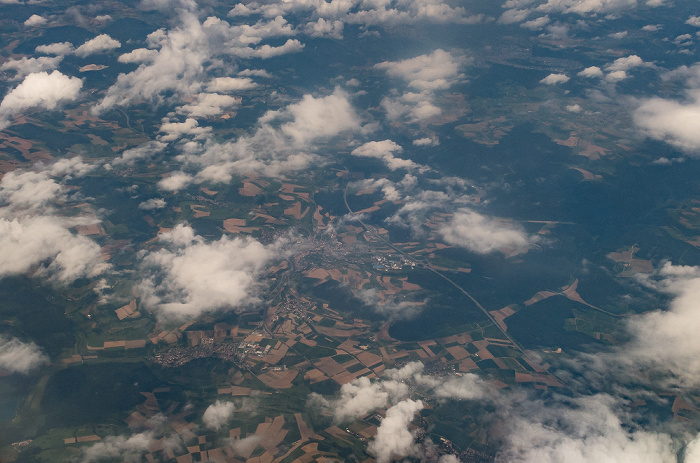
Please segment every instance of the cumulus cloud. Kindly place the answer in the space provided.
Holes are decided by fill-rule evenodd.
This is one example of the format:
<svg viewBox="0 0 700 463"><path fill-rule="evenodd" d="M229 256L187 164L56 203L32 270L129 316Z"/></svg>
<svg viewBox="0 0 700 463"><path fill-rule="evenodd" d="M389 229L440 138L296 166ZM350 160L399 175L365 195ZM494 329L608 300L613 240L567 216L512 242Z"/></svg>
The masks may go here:
<svg viewBox="0 0 700 463"><path fill-rule="evenodd" d="M142 210L156 210L164 208L168 205L165 200L161 198L153 198L146 201L142 202L137 207Z"/></svg>
<svg viewBox="0 0 700 463"><path fill-rule="evenodd" d="M355 149L350 153L354 156L375 158L382 160L387 166L392 171L402 168L407 169L414 169L419 168L419 165L410 160L399 158L393 154L403 152L403 147L390 140L376 141L366 143Z"/></svg>
<svg viewBox="0 0 700 463"><path fill-rule="evenodd" d="M396 403L408 395L408 385L395 381L378 381L372 382L369 378L361 377L341 386L340 396L334 399L328 400L317 394L310 394L311 405L320 405L331 413L336 423L355 420L379 408L384 408L390 403Z"/></svg>
<svg viewBox="0 0 700 463"><path fill-rule="evenodd" d="M550 21L549 15L545 15L538 18L528 21L524 22L519 26L532 30L539 30L546 26Z"/></svg>
<svg viewBox="0 0 700 463"><path fill-rule="evenodd" d="M145 100L160 103L165 103L199 94L206 86L212 72L228 72L223 57L260 58L265 59L302 50L304 46L298 39L289 39L279 47L262 42L268 38L291 36L296 33L282 16L261 20L254 24L231 25L225 21L215 17L210 17L201 22L192 9L178 10L176 27L168 30L159 29L147 36L147 48L135 50L119 58L123 62L141 63L134 71L120 75L101 101L92 109L97 114L116 105L125 106L136 100Z"/></svg>
<svg viewBox="0 0 700 463"><path fill-rule="evenodd" d="M464 78L460 68L467 62L466 58L439 49L430 54L395 62L386 61L375 65L376 69L384 70L389 76L400 78L408 83L408 86L420 90L435 90L448 88L453 84Z"/></svg>
<svg viewBox="0 0 700 463"><path fill-rule="evenodd" d="M77 157L59 161L38 171L15 171L7 173L0 181L0 202L5 205L0 211L0 277L32 272L37 276L46 276L60 283L69 283L80 277L94 277L104 272L109 266L102 260L100 247L87 237L74 234L70 231L71 226L93 224L96 219L85 217L61 217L55 214L53 203L68 201L65 187L51 177L60 177L64 180L86 173L90 168Z"/></svg>
<svg viewBox="0 0 700 463"><path fill-rule="evenodd" d="M279 110L269 111L260 118L257 126L251 134L242 136L232 141L221 143L206 135L192 118L183 123L164 124L160 130L170 132L159 138L163 141L172 141L183 135L193 133L201 140L186 145L177 159L185 165L185 170L197 170L196 175L188 177L187 182L228 182L234 173L260 173L267 176L276 176L286 172L296 171L306 168L313 163L321 163L325 160L314 152L318 144L339 135L360 129L360 120L344 92L338 89L331 94L321 97L306 95L300 100ZM167 179L161 182L161 187L173 181ZM179 178L185 180L183 171Z"/></svg>
<svg viewBox="0 0 700 463"><path fill-rule="evenodd" d="M626 357L652 367L657 371L663 371L671 374L674 380L687 387L696 387L700 385L700 340L694 335L700 327L700 314L697 309L700 296L700 267L678 266L666 262L655 274L638 277L642 282L651 287L673 296L668 309L664 311L658 310L634 317L629 320L627 327L633 337L632 348Z"/></svg>
<svg viewBox="0 0 700 463"><path fill-rule="evenodd" d="M26 20L25 20L23 24L28 27L40 26L45 25L48 21L47 19L39 15L34 14L31 16Z"/></svg>
<svg viewBox="0 0 700 463"><path fill-rule="evenodd" d="M595 66L590 66L579 72L577 75L581 77L594 78L601 77L603 76L603 72L599 67Z"/></svg>
<svg viewBox="0 0 700 463"><path fill-rule="evenodd" d="M645 431L620 418L624 415L618 400L603 394L567 400L563 398L552 404L528 400L518 403L514 401L502 412L509 431L505 434L506 444L496 457L496 462L523 463L550 463L568 461L586 463L635 461L641 463L676 463L678 448L667 434Z"/></svg>
<svg viewBox="0 0 700 463"><path fill-rule="evenodd" d="M9 338L0 336L0 369L13 373L27 373L43 364L47 363L49 359L35 343L31 342L27 343L23 342L16 338Z"/></svg>
<svg viewBox="0 0 700 463"><path fill-rule="evenodd" d="M175 111L180 114L184 114L191 117L210 117L220 115L226 110L231 109L239 103L237 98L227 95L223 95L216 93L200 93L195 102L181 106Z"/></svg>
<svg viewBox="0 0 700 463"><path fill-rule="evenodd" d="M547 85L556 85L568 82L570 79L566 74L560 74L553 73L540 80L540 83Z"/></svg>
<svg viewBox="0 0 700 463"><path fill-rule="evenodd" d="M700 16L690 16L685 22L685 24L692 25L690 26L700 27Z"/></svg>
<svg viewBox="0 0 700 463"><path fill-rule="evenodd" d="M255 88L258 86L250 77L242 77L238 78L232 77L220 77L214 79L208 84L207 89L210 92L218 92L223 93L248 90Z"/></svg>
<svg viewBox="0 0 700 463"><path fill-rule="evenodd" d="M139 48L123 54L118 57L118 61L121 63L141 63L150 62L154 60L159 55L157 50L143 48Z"/></svg>
<svg viewBox="0 0 700 463"><path fill-rule="evenodd" d="M74 49L73 45L69 42L61 42L45 45L40 45L35 48L35 52L39 53L62 56L72 53Z"/></svg>
<svg viewBox="0 0 700 463"><path fill-rule="evenodd" d="M438 146L439 144L439 139L436 137L423 137L425 138L421 138L413 140L412 144L415 146Z"/></svg>
<svg viewBox="0 0 700 463"><path fill-rule="evenodd" d="M523 230L509 223L491 219L469 209L461 209L454 214L451 220L438 230L446 243L466 248L471 251L482 254L505 249L522 251L527 249L532 241Z"/></svg>
<svg viewBox="0 0 700 463"><path fill-rule="evenodd" d="M257 301L257 295L261 285L256 278L267 263L283 254L284 241L265 246L252 238L231 238L224 236L217 241L207 242L189 226L180 224L170 231L160 235L161 249L144 253L142 260L142 267L146 275L140 284L143 304L160 315L169 318L194 318L207 311L220 310L235 310Z"/></svg>
<svg viewBox="0 0 700 463"><path fill-rule="evenodd" d="M263 3L252 2L247 4L239 3L227 15L231 17L241 16L260 15L264 17L275 17L290 12L310 12L326 21L338 21L345 23L362 25L366 27L375 25L392 26L415 24L420 22L437 23L474 24L483 21L483 15L470 15L463 6L454 7L443 0L395 0L379 1L346 0L329 2L297 2Z"/></svg>
<svg viewBox="0 0 700 463"><path fill-rule="evenodd" d="M176 191L181 189L187 186L192 183L193 177L185 173L181 172L174 172L169 175L158 182L158 187L163 190L170 191Z"/></svg>
<svg viewBox="0 0 700 463"><path fill-rule="evenodd" d="M106 52L121 47L121 43L106 34L102 34L86 42L77 48L74 52L74 54L80 57L85 57L92 54Z"/></svg>
<svg viewBox="0 0 700 463"><path fill-rule="evenodd" d="M138 161L148 160L152 158L157 154L163 151L167 146L167 144L157 141L150 141L133 148L123 151L120 156L112 160L111 163L112 167L125 165L130 166L134 165Z"/></svg>
<svg viewBox="0 0 700 463"><path fill-rule="evenodd" d="M414 441L416 436L407 428L408 424L413 420L415 414L423 408L423 403L419 400L406 399L388 409L386 415L378 428L375 438L368 446L368 451L376 456L377 463L388 463L393 460L415 455L417 454L418 448Z"/></svg>
<svg viewBox="0 0 700 463"><path fill-rule="evenodd" d="M684 102L660 98L645 99L634 112L634 120L637 126L641 128L644 133L651 138L664 141L691 154L696 154L700 148L700 91L694 91L689 94L691 100Z"/></svg>
<svg viewBox="0 0 700 463"><path fill-rule="evenodd" d="M153 431L147 431L129 436L108 436L103 440L83 450L81 463L95 463L107 460L117 460L129 463L134 462L141 461L143 454L147 452L155 439ZM169 441L165 446L172 446L175 442Z"/></svg>
<svg viewBox="0 0 700 463"><path fill-rule="evenodd" d="M53 216L27 216L12 218L0 217L0 277L25 273L31 270L36 270L36 274L45 274L62 283L69 283L81 277L94 277L104 272L109 266L102 260L100 247L87 237L71 233L69 229L75 222Z"/></svg>
<svg viewBox="0 0 700 463"><path fill-rule="evenodd" d="M230 420L234 413L235 406L233 402L217 400L214 404L210 405L205 411L202 417L202 423L208 428L217 431Z"/></svg>
<svg viewBox="0 0 700 463"><path fill-rule="evenodd" d="M38 107L51 110L56 109L59 104L77 99L82 85L82 80L74 77L70 77L54 70L51 74L41 72L29 74L18 86L8 92L0 104L0 129L9 126L8 118L30 108Z"/></svg>
<svg viewBox="0 0 700 463"><path fill-rule="evenodd" d="M641 66L648 66L648 63L645 63L639 56L635 55L630 55L630 56L619 58L609 65L605 66L605 70L610 72L619 71L627 71L633 68Z"/></svg>
<svg viewBox="0 0 700 463"><path fill-rule="evenodd" d="M384 70L389 76L403 80L407 86L418 91L407 91L399 95L388 96L382 99L381 105L386 112L389 119L393 121L406 117L411 122L420 122L439 116L443 110L434 104L436 91L447 89L453 85L464 80L464 75L461 71L463 67L471 61L462 55L452 53L439 49L432 53L394 62L387 61L374 65L376 69Z"/></svg>
<svg viewBox="0 0 700 463"><path fill-rule="evenodd" d="M13 80L19 80L30 74L44 71L48 71L56 69L62 61L62 56L57 56L55 57L45 57L31 58L23 57L19 59L11 59L7 61L0 66L0 71L10 71L14 72Z"/></svg>

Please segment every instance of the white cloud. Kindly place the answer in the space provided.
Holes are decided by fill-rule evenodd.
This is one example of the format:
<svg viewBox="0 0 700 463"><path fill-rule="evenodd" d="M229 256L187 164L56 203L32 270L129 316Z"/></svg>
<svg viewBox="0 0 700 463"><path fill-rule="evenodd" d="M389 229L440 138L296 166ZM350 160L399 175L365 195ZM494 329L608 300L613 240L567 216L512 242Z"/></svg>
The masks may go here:
<svg viewBox="0 0 700 463"><path fill-rule="evenodd" d="M650 24L642 27L642 30L648 32L656 32L662 29L664 27L660 24Z"/></svg>
<svg viewBox="0 0 700 463"><path fill-rule="evenodd" d="M306 46L297 39L288 39L282 46L272 46L268 44L265 44L257 48L243 47L236 48L231 50L231 53L242 58L257 58L266 59L291 53L296 53L301 52L304 48Z"/></svg>
<svg viewBox="0 0 700 463"><path fill-rule="evenodd" d="M112 160L111 163L112 166L118 166L125 165L132 166L138 161L146 160L150 159L165 149L167 145L164 143L157 141L150 141L133 148L123 151L119 157Z"/></svg>
<svg viewBox="0 0 700 463"><path fill-rule="evenodd" d="M573 14L584 15L606 13L612 13L636 7L637 5L637 0L547 0L546 2L536 7L537 10L549 12L558 12L568 14Z"/></svg>
<svg viewBox="0 0 700 463"><path fill-rule="evenodd" d="M280 129L284 134L290 137L298 144L306 144L319 138L334 136L344 131L355 130L359 128L359 119L343 91L336 90L333 94L318 99L310 95L305 95L300 102L291 104L286 108L285 112L292 120L283 124Z"/></svg>
<svg viewBox="0 0 700 463"><path fill-rule="evenodd" d="M62 42L58 43L54 43L46 45L40 45L35 48L35 52L39 53L62 56L72 53L74 49L72 44L69 42Z"/></svg>
<svg viewBox="0 0 700 463"><path fill-rule="evenodd" d="M65 191L62 185L59 184L48 176L46 172L40 172L15 170L17 171L8 172L0 181L0 200L11 205L11 207L24 209L40 207L62 196Z"/></svg>
<svg viewBox="0 0 700 463"><path fill-rule="evenodd" d="M582 111L582 107L578 104L574 104L572 105L567 105L566 108L567 111L575 113L578 113Z"/></svg>
<svg viewBox="0 0 700 463"><path fill-rule="evenodd" d="M507 9L499 18L497 23L506 24L511 24L521 22L525 20L532 12L528 9Z"/></svg>
<svg viewBox="0 0 700 463"><path fill-rule="evenodd" d="M212 74L230 72L225 57L236 56L247 58L270 58L283 54L301 51L304 46L298 39L290 39L280 46L261 44L267 38L291 36L297 33L282 16L268 20L264 18L254 24L231 25L219 18L209 17L202 23L192 11L177 9L177 25L169 30L160 29L147 36L147 49L136 50L121 57L122 62L141 62L138 68L129 73L119 75L116 82L108 89L104 99L93 108L93 112L98 113L117 105L127 105L133 101L142 100L164 103L181 100L201 92ZM166 100L165 94L173 94Z"/></svg>
<svg viewBox="0 0 700 463"><path fill-rule="evenodd" d="M195 102L178 107L176 111L179 114L184 114L190 117L209 117L221 115L225 110L229 110L238 104L238 99L228 95L223 95L216 93L200 93Z"/></svg>
<svg viewBox="0 0 700 463"><path fill-rule="evenodd" d="M614 39L620 39L624 38L628 35L628 31L619 31L621 32L612 33L608 35L610 37Z"/></svg>
<svg viewBox="0 0 700 463"><path fill-rule="evenodd" d="M395 459L399 459L417 454L418 448L414 441L416 436L407 428L408 424L413 420L415 414L423 408L423 403L419 400L406 399L388 409L386 415L378 428L375 438L368 446L368 451L376 456L377 463L388 463Z"/></svg>
<svg viewBox="0 0 700 463"><path fill-rule="evenodd" d="M118 61L121 63L138 63L151 62L155 60L159 52L156 50L143 48L139 48L133 50L130 52L123 54L118 57Z"/></svg>
<svg viewBox="0 0 700 463"><path fill-rule="evenodd" d="M14 71L15 73L13 80L19 80L30 74L45 71L50 71L56 69L64 58L60 55L55 57L45 57L31 58L23 57L19 59L11 59L7 61L0 66L0 71Z"/></svg>
<svg viewBox="0 0 700 463"><path fill-rule="evenodd" d="M16 338L7 338L0 335L0 369L13 373L21 373L25 374L42 365L49 362L48 358L35 343L31 342L27 343L23 342Z"/></svg>
<svg viewBox="0 0 700 463"><path fill-rule="evenodd" d="M125 462L132 462L139 461L143 453L147 452L154 439L153 431L146 431L146 432L135 434L128 437L124 436L108 436L103 440L83 450L81 463L95 463L107 460L117 460Z"/></svg>
<svg viewBox="0 0 700 463"><path fill-rule="evenodd" d="M74 77L68 77L56 70L51 73L43 72L30 74L16 87L8 92L0 104L0 129L9 125L7 118L26 109L37 107L53 110L61 103L77 99L82 85L82 80Z"/></svg>
<svg viewBox="0 0 700 463"><path fill-rule="evenodd" d="M570 79L566 74L560 74L552 73L540 80L540 83L548 85L556 85L568 82Z"/></svg>
<svg viewBox="0 0 700 463"><path fill-rule="evenodd" d="M408 86L421 90L426 90L430 91L449 88L453 84L463 79L464 75L460 71L466 62L466 58L439 49L430 54L395 62L384 62L376 64L375 68L383 70L390 76L400 78L408 83Z"/></svg>
<svg viewBox="0 0 700 463"><path fill-rule="evenodd" d="M595 66L590 66L579 72L577 75L581 77L594 78L602 77L603 76L603 72L599 67Z"/></svg>
<svg viewBox="0 0 700 463"><path fill-rule="evenodd" d="M174 172L157 183L159 188L168 191L176 191L181 189L189 185L193 180L192 176L189 175L182 172Z"/></svg>
<svg viewBox="0 0 700 463"><path fill-rule="evenodd" d="M267 72L267 71L259 69L244 69L246 70L239 71L238 74L239 76L250 77L257 77L270 78L273 76Z"/></svg>
<svg viewBox="0 0 700 463"><path fill-rule="evenodd" d="M62 283L69 283L81 277L94 277L104 272L109 266L102 260L100 247L87 237L71 233L69 229L75 222L53 216L26 216L11 218L0 217L0 277L24 273L35 269L38 275L45 274Z"/></svg>
<svg viewBox="0 0 700 463"><path fill-rule="evenodd" d="M700 27L700 16L690 16L685 22L685 24L692 25L690 26Z"/></svg>
<svg viewBox="0 0 700 463"><path fill-rule="evenodd" d="M548 15L545 15L538 18L528 21L524 22L519 26L533 30L540 30L550 22L550 19Z"/></svg>
<svg viewBox="0 0 700 463"><path fill-rule="evenodd" d="M447 243L465 248L471 251L482 254L502 249L525 250L529 247L532 241L523 230L511 224L491 219L468 209L461 209L454 214L450 221L440 228L439 232Z"/></svg>
<svg viewBox="0 0 700 463"><path fill-rule="evenodd" d="M86 42L77 48L74 53L80 57L85 57L92 54L106 52L121 47L121 43L106 34L102 34Z"/></svg>
<svg viewBox="0 0 700 463"><path fill-rule="evenodd" d="M188 118L183 122L166 122L161 125L159 132L166 134L164 135L160 135L159 140L166 142L173 141L184 136L202 137L208 134L212 131L211 127L204 127L200 126L197 120L193 118Z"/></svg>
<svg viewBox="0 0 700 463"><path fill-rule="evenodd" d="M343 37L344 22L337 20L335 21L327 20L320 18L316 21L307 23L304 28L304 32L312 37L323 37L337 39L342 39Z"/></svg>
<svg viewBox="0 0 700 463"><path fill-rule="evenodd" d="M422 138L413 140L412 144L415 146L438 146L439 144L439 139L436 137L432 138L426 137Z"/></svg>
<svg viewBox="0 0 700 463"><path fill-rule="evenodd" d="M355 149L350 153L354 156L375 158L382 160L391 171L402 168L407 169L415 169L420 167L419 165L410 160L399 158L393 154L403 152L403 148L391 140L376 141L366 143Z"/></svg>
<svg viewBox="0 0 700 463"><path fill-rule="evenodd" d="M645 63L639 56L635 55L631 55L626 57L616 59L614 62L606 66L605 65L605 70L611 72L622 70L623 71L627 71L633 68L641 66L648 66L648 63Z"/></svg>
<svg viewBox="0 0 700 463"><path fill-rule="evenodd" d="M257 301L256 297L261 284L255 278L268 262L282 254L283 241L268 246L250 238L231 238L224 236L217 241L207 242L201 237L196 235L191 227L179 224L171 231L161 234L159 238L164 248L144 254L142 267L147 275L139 285L144 305L167 318L194 318L207 311L237 309Z"/></svg>
<svg viewBox="0 0 700 463"><path fill-rule="evenodd" d="M367 377L361 377L342 385L339 398L327 400L317 394L312 394L310 398L311 404L319 404L324 408L331 411L335 422L339 423L358 419L379 408L384 408L390 403L395 403L408 395L408 385L394 381L379 381L371 382Z"/></svg>
<svg viewBox="0 0 700 463"><path fill-rule="evenodd" d="M216 431L218 430L231 419L234 413L235 406L233 402L217 400L214 404L210 405L205 411L202 417L203 424L208 428Z"/></svg>
<svg viewBox="0 0 700 463"><path fill-rule="evenodd" d="M153 198L141 203L138 206L139 209L144 210L155 210L164 208L167 206L167 202L161 198Z"/></svg>
<svg viewBox="0 0 700 463"><path fill-rule="evenodd" d="M667 311L655 311L631 318L628 323L628 329L634 338L626 356L633 361L642 362L642 366L651 365L654 370L671 373L675 381L690 387L700 386L700 340L695 334L700 328L700 312L697 305L700 300L700 267L678 266L667 263L652 276L640 276L641 280L648 285L673 296Z"/></svg>
<svg viewBox="0 0 700 463"><path fill-rule="evenodd" d="M634 113L634 122L651 138L664 141L676 147L687 151L692 154L700 151L700 92L695 91L690 93L691 100L687 102L681 102L659 98L652 98L643 101Z"/></svg>
<svg viewBox="0 0 700 463"><path fill-rule="evenodd" d="M251 78L247 77L238 78L232 77L220 77L214 79L208 84L207 89L210 92L219 92L223 93L248 90L255 88L258 86Z"/></svg>
<svg viewBox="0 0 700 463"><path fill-rule="evenodd" d="M28 18L28 19L24 21L24 25L28 27L40 26L44 25L48 22L47 19L39 15L33 14L33 15Z"/></svg>
<svg viewBox="0 0 700 463"><path fill-rule="evenodd" d="M526 400L519 403L513 403L503 411L504 423L508 428L504 435L506 444L496 457L497 463L554 463L558 462L605 463L631 462L640 463L677 463L677 447L668 435L641 430L630 423L621 422L619 404L612 397L601 394L562 401L551 405L538 401Z"/></svg>
<svg viewBox="0 0 700 463"><path fill-rule="evenodd" d="M620 70L616 71L610 72L605 76L605 80L609 82L618 82L627 78L628 78L628 74L623 70Z"/></svg>

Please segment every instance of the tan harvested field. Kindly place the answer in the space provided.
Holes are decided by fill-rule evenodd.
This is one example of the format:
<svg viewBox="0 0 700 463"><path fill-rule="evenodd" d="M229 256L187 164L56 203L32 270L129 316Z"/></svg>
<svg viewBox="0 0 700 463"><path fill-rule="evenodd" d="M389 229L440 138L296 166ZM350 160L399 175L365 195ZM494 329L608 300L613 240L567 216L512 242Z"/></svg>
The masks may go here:
<svg viewBox="0 0 700 463"><path fill-rule="evenodd" d="M343 385L350 382L356 378L355 374L351 373L347 371L342 371L342 372L332 377L332 379L342 386Z"/></svg>
<svg viewBox="0 0 700 463"><path fill-rule="evenodd" d="M209 211L202 210L207 206L201 205L190 205L191 210L194 212L194 217L197 218L206 217L210 215Z"/></svg>
<svg viewBox="0 0 700 463"><path fill-rule="evenodd" d="M539 292L538 292L532 297L526 301L524 303L525 306L529 306L553 296L555 296L557 293L549 291L541 291Z"/></svg>
<svg viewBox="0 0 700 463"><path fill-rule="evenodd" d="M455 360L459 361L469 357L470 355L463 347L459 346L454 346L450 347L445 348L455 359Z"/></svg>
<svg viewBox="0 0 700 463"><path fill-rule="evenodd" d="M315 330L325 335L335 337L351 337L359 335L365 331L357 329L344 329L332 327L325 327L318 325L315 326Z"/></svg>
<svg viewBox="0 0 700 463"><path fill-rule="evenodd" d="M74 226L78 234L87 236L94 235L98 235L103 236L106 234L104 229L100 223L94 223L96 224L84 225L80 225Z"/></svg>
<svg viewBox="0 0 700 463"><path fill-rule="evenodd" d="M244 182L243 187L239 188L239 194L242 196L246 196L250 197L259 195L262 191L262 189L253 183L249 182Z"/></svg>
<svg viewBox="0 0 700 463"><path fill-rule="evenodd" d="M564 140L558 139L553 139L554 142L560 145L568 147L574 147L578 145L579 141L579 137L573 132L572 131L568 139Z"/></svg>
<svg viewBox="0 0 700 463"><path fill-rule="evenodd" d="M600 175L591 173L591 172L581 168L576 167L572 167L572 169L577 171L581 173L583 176L585 181L586 180L597 180L602 178L602 176Z"/></svg>
<svg viewBox="0 0 700 463"><path fill-rule="evenodd" d="M201 187L200 190L201 191L206 194L210 196L213 196L217 194L218 192L219 191L215 191L205 188L206 187Z"/></svg>
<svg viewBox="0 0 700 463"><path fill-rule="evenodd" d="M421 289L421 286L418 285L407 281L407 277L403 278L401 278L402 284L401 290L412 291L416 291Z"/></svg>
<svg viewBox="0 0 700 463"><path fill-rule="evenodd" d="M295 419L300 432L301 437L301 441L305 441L309 439L314 433L313 431L307 424L303 419L302 415L299 413L295 413Z"/></svg>
<svg viewBox="0 0 700 463"><path fill-rule="evenodd" d="M441 344L444 345L455 343L466 344L473 341L471 337L468 333L463 333L454 335L442 338L438 338L436 341Z"/></svg>
<svg viewBox="0 0 700 463"><path fill-rule="evenodd" d="M322 280L324 280L330 276L328 272L326 270L318 268L316 268L311 270L307 271L304 272L304 276L311 278Z"/></svg>
<svg viewBox="0 0 700 463"><path fill-rule="evenodd" d="M328 376L332 377L345 370L345 368L330 357L325 357L315 362L314 366Z"/></svg>
<svg viewBox="0 0 700 463"><path fill-rule="evenodd" d="M267 372L263 374L258 376L261 381L269 387L277 389L286 389L292 387L292 382L299 372L297 370L289 369L290 370L277 372L273 371Z"/></svg>
<svg viewBox="0 0 700 463"><path fill-rule="evenodd" d="M473 359L469 358L464 358L459 364L459 371L462 372L468 372L472 370L478 369L478 367Z"/></svg>
<svg viewBox="0 0 700 463"><path fill-rule="evenodd" d="M125 318L132 316L136 311L137 307L136 303L136 299L133 299L130 303L116 310L115 311L117 316L119 320L123 320Z"/></svg>
<svg viewBox="0 0 700 463"><path fill-rule="evenodd" d="M304 377L304 379L310 381L311 384L313 384L327 379L328 377L319 370L317 369L312 369L307 371Z"/></svg>
<svg viewBox="0 0 700 463"><path fill-rule="evenodd" d="M483 360L490 359L494 359L494 356L489 352L487 348L489 341L485 340L478 341L474 341L473 343L475 347L479 350L476 355Z"/></svg>
<svg viewBox="0 0 700 463"><path fill-rule="evenodd" d="M367 351L364 351L356 355L357 359L363 364L368 367L371 367L382 362L382 357Z"/></svg>

